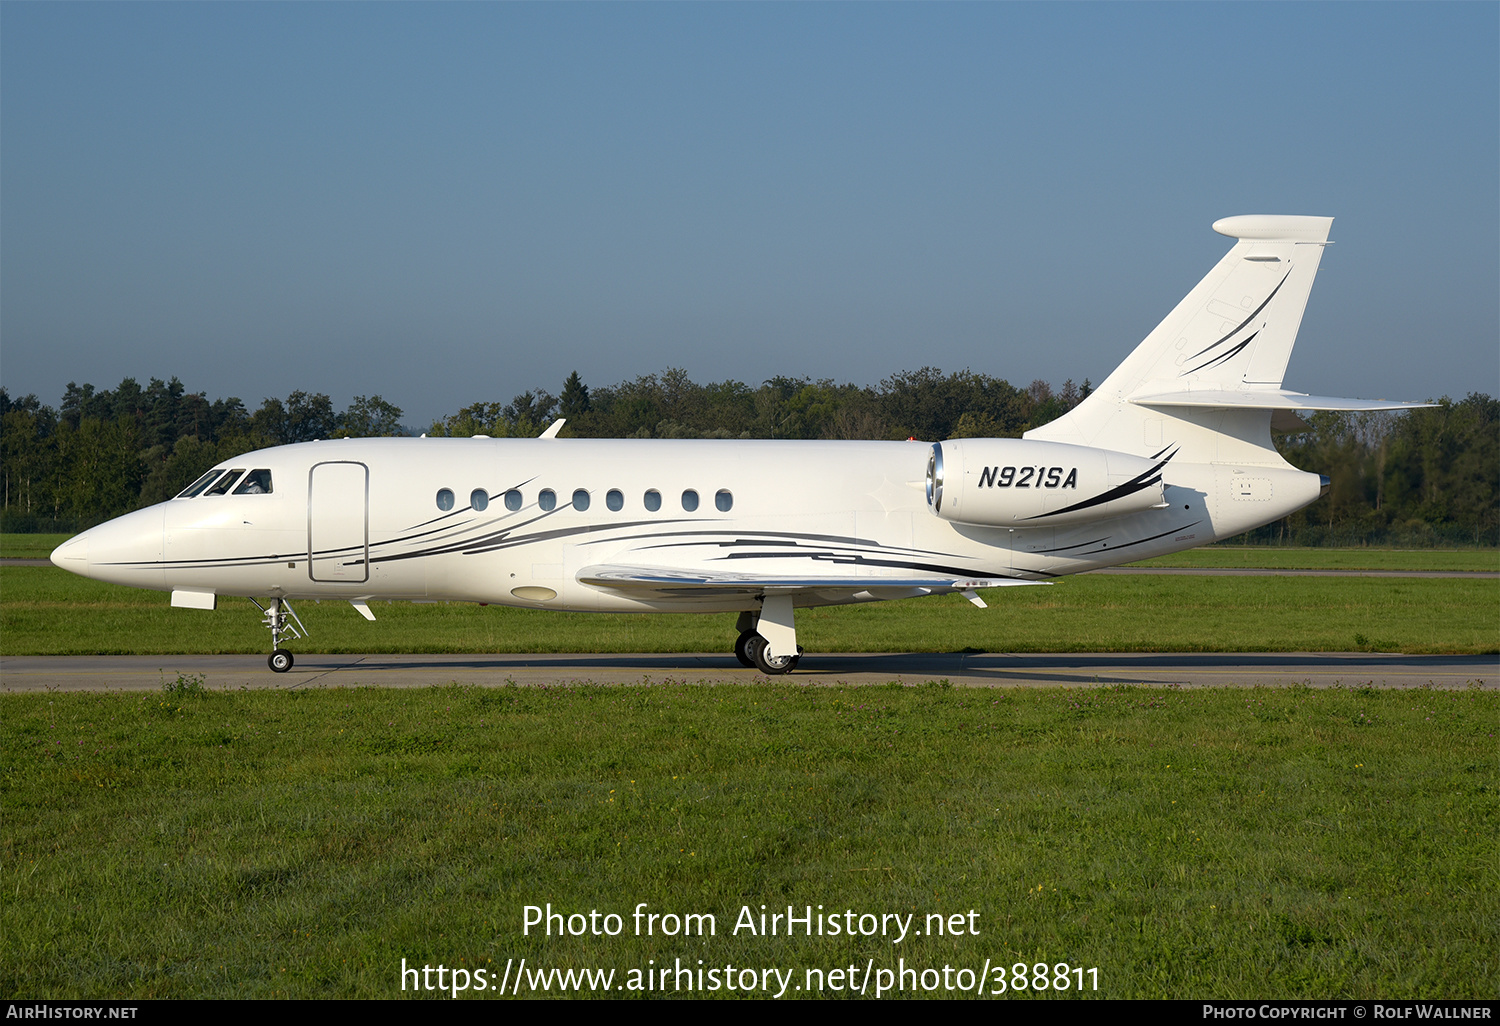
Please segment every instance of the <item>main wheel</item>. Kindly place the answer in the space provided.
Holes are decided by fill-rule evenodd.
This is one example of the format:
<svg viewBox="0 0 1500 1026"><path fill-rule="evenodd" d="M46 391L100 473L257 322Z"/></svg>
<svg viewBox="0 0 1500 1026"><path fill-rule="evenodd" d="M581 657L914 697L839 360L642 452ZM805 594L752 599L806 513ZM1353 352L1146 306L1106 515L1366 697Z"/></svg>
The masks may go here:
<svg viewBox="0 0 1500 1026"><path fill-rule="evenodd" d="M749 650L750 642L760 636L754 631L746 630L739 635L734 646L734 653L738 661L747 668L753 668L757 665Z"/></svg>
<svg viewBox="0 0 1500 1026"><path fill-rule="evenodd" d="M285 649L276 649L268 659L268 665L273 672L284 673L292 668L294 661L293 653Z"/></svg>
<svg viewBox="0 0 1500 1026"><path fill-rule="evenodd" d="M770 657L767 653L768 643L757 633L746 647L757 668L762 672L769 675L779 675L788 673L795 668L800 657L800 646L797 654L786 656Z"/></svg>

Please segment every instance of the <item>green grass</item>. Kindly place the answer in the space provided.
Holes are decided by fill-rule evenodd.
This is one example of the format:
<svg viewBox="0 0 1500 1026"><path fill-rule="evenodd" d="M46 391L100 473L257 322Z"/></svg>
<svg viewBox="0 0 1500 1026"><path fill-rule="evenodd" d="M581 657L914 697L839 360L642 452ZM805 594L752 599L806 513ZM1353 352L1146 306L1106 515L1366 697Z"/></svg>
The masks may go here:
<svg viewBox="0 0 1500 1026"><path fill-rule="evenodd" d="M1146 567L1313 569L1372 570L1500 571L1500 548L1437 549L1319 548L1211 545L1133 564Z"/></svg>
<svg viewBox="0 0 1500 1026"><path fill-rule="evenodd" d="M957 596L798 611L799 642L810 651L1332 651L1371 650L1414 653L1480 653L1500 650L1500 579L1251 578L1084 575L1043 586L986 591L989 609L979 611ZM725 650L733 636L733 615L567 613L464 604L373 604L378 621L368 624L345 602L297 604L311 637L293 646L300 652L341 653L688 652ZM166 594L91 582L51 567L0 567L0 651L7 655L50 654L262 653L269 643L256 609L245 599L225 599L215 613L171 608Z"/></svg>
<svg viewBox="0 0 1500 1026"><path fill-rule="evenodd" d="M50 557L51 552L71 536L65 533L42 534L0 533L0 558L13 558L44 559Z"/></svg>
<svg viewBox="0 0 1500 1026"><path fill-rule="evenodd" d="M400 995L400 962L500 971L509 958L540 968L628 969L682 962L790 969L857 967L934 969L1044 962L1098 969L1100 997L1329 998L1493 997L1499 984L1500 894L1495 754L1500 698L1494 691L1108 688L995 691L943 687L816 689L788 685L204 692L179 679L169 693L0 696L0 988L9 998L384 997ZM741 907L910 914L976 914L977 936L882 938L733 936ZM523 907L548 904L564 912L619 913L626 928L617 938L523 936ZM713 913L714 938L634 937L629 915L640 901L656 912Z"/></svg>

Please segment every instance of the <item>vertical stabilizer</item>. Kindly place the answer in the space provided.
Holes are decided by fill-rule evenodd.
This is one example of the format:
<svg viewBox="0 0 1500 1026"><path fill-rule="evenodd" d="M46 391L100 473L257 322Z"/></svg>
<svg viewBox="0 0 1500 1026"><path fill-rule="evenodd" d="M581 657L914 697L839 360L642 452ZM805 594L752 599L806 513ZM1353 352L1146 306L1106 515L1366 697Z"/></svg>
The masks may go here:
<svg viewBox="0 0 1500 1026"><path fill-rule="evenodd" d="M1222 219L1212 226L1219 233L1236 239L1236 244L1093 393L1065 416L1025 435L1030 438L1081 444L1147 456L1174 442L1181 446L1180 460L1194 462L1257 459L1280 463L1270 440L1270 410L1253 407L1256 393L1278 393L1333 219L1328 217L1248 215ZM1195 394L1219 397L1213 405L1144 407L1131 401L1133 397L1181 395L1187 401ZM1251 402L1240 405L1222 401L1227 393L1238 393Z"/></svg>

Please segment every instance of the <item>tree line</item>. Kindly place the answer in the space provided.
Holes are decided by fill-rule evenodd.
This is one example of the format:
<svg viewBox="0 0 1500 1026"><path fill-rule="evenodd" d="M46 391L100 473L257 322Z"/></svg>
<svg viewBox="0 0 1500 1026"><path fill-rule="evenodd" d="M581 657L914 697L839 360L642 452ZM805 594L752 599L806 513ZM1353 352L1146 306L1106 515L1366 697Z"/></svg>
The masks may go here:
<svg viewBox="0 0 1500 1026"><path fill-rule="evenodd" d="M295 391L284 399L266 397L252 413L239 398L215 399L188 391L176 377L142 386L130 377L108 390L70 383L56 410L30 395L14 400L0 387L0 523L6 531L75 530L171 497L213 465L253 449L320 438L386 436L416 433L401 423L402 410L378 396L358 396L341 412L326 394ZM954 437L1012 437L1061 416L1089 394L1090 384L1033 382L1024 389L988 375L923 368L890 376L875 387L779 376L753 386L734 380L696 384L680 368L590 389L574 371L556 395L540 389L519 393L508 402L478 401L432 423L424 433L443 436L535 437L559 416L568 419L563 436L654 438L939 439ZM1463 400L1399 414L1314 414L1305 432L1277 436L1277 446L1292 465L1333 478L1328 494L1299 513L1251 533L1251 541L1296 544L1500 544L1500 400L1476 393Z"/></svg>

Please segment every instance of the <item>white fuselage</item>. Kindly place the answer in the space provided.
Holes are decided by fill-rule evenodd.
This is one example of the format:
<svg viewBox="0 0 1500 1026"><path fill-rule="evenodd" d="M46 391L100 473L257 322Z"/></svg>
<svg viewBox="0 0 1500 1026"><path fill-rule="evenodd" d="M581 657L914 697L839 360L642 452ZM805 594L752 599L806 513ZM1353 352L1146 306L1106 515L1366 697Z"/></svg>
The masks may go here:
<svg viewBox="0 0 1500 1026"><path fill-rule="evenodd" d="M259 494L206 494L164 502L94 528L61 547L52 557L59 566L104 581L200 596L471 601L543 608L602 611L732 611L758 608L757 580L802 581L791 597L798 607L930 594L914 581L947 578L1042 580L1207 544L1281 517L1318 497L1319 477L1292 469L1267 449L1260 463L1165 463L1158 507L1081 522L995 526L948 522L935 512L927 494L929 442L877 442L395 438L313 442L255 451L221 465L226 469L270 471L271 491ZM644 589L607 582L621 568L684 575L743 575L743 589ZM1015 452L1038 454L1036 482L1062 490L1068 472L1045 473L1058 460L1056 443L1010 440ZM1104 485L1086 480L1071 485L1078 496ZM969 466L965 474L995 477L996 469ZM660 496L659 509L648 509L647 492ZM548 490L556 497L550 511L540 503Z"/></svg>

